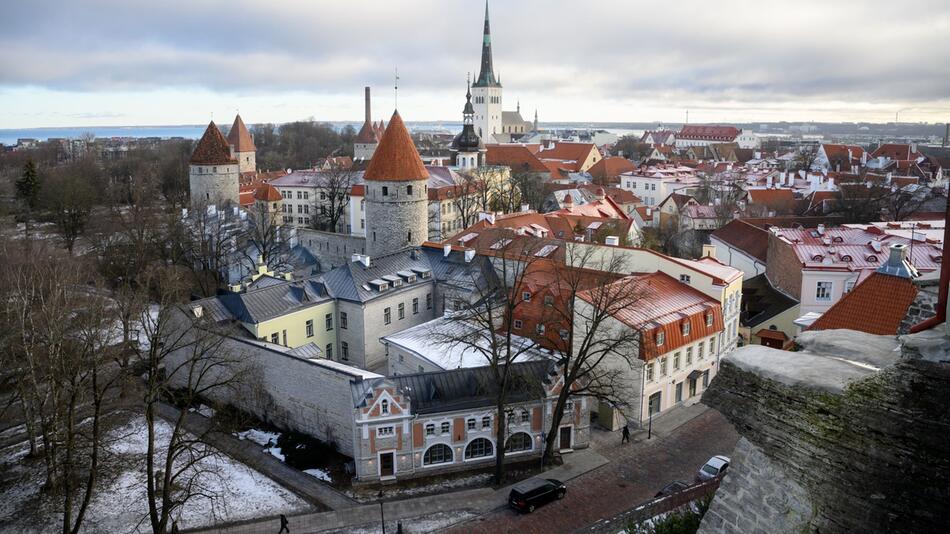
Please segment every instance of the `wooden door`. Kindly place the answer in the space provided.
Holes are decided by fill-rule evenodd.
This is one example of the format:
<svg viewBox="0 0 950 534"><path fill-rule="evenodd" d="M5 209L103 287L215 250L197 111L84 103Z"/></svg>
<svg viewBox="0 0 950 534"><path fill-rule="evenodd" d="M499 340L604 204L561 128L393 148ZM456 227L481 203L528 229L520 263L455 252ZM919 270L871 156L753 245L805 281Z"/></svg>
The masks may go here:
<svg viewBox="0 0 950 534"><path fill-rule="evenodd" d="M572 427L560 427L560 449L562 450L571 449L571 435Z"/></svg>
<svg viewBox="0 0 950 534"><path fill-rule="evenodd" d="M380 476L383 477L393 476L394 472L394 453L385 453L380 455Z"/></svg>

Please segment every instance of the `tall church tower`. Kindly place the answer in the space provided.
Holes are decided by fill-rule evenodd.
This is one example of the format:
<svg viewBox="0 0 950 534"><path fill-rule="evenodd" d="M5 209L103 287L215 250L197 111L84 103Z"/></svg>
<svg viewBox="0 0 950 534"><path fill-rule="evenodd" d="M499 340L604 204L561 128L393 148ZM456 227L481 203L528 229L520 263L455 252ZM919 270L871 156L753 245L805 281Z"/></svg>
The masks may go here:
<svg viewBox="0 0 950 534"><path fill-rule="evenodd" d="M482 154L487 151L474 129L474 108L472 102L472 94L467 82L466 103L463 109L463 130L453 140L450 149L455 155L455 165L461 169L467 171L476 170L483 158Z"/></svg>
<svg viewBox="0 0 950 534"><path fill-rule="evenodd" d="M474 130L484 142L494 142L493 134L502 134L502 85L495 75L493 68L488 4L486 0L481 62L479 74L472 88L474 111Z"/></svg>
<svg viewBox="0 0 950 534"><path fill-rule="evenodd" d="M419 245L428 239L428 202L427 183L429 174L422 161L409 133L397 111L395 111L382 137L364 174L366 209L366 252L369 256L374 257L402 250L407 247Z"/></svg>

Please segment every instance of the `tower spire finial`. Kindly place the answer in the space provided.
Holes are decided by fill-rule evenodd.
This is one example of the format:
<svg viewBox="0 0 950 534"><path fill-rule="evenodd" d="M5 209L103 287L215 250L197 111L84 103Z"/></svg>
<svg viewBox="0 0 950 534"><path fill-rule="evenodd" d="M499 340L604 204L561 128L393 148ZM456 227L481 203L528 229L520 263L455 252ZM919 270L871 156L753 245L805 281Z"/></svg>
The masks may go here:
<svg viewBox="0 0 950 534"><path fill-rule="evenodd" d="M489 16L488 1L486 0L485 7L485 18L484 23L481 62L479 73L473 85L476 87L500 87L500 82L495 76L493 69L491 42L491 36Z"/></svg>
<svg viewBox="0 0 950 534"><path fill-rule="evenodd" d="M398 109L398 83L399 79L398 72L398 65L394 69L394 108Z"/></svg>

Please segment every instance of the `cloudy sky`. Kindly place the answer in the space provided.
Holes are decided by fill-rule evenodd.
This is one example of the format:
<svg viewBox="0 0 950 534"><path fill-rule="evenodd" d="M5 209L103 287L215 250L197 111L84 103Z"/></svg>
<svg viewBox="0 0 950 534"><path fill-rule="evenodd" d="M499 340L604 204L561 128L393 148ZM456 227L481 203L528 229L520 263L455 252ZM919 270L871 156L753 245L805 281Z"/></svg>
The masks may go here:
<svg viewBox="0 0 950 534"><path fill-rule="evenodd" d="M362 86L374 87L374 117L388 117L393 107L393 70L399 67L399 110L407 120L459 119L467 73L478 68L484 4L481 0L69 0L30 0L5 3L0 25L0 128L51 126L197 124L214 117L228 123L237 108L247 122L281 122L313 117L320 120L356 120L362 118ZM504 108L513 110L518 100L527 119L537 108L543 121L682 121L688 108L691 122L891 120L941 122L950 120L950 0L857 1L795 0L782 1L494 0L491 5L495 65L504 85Z"/></svg>

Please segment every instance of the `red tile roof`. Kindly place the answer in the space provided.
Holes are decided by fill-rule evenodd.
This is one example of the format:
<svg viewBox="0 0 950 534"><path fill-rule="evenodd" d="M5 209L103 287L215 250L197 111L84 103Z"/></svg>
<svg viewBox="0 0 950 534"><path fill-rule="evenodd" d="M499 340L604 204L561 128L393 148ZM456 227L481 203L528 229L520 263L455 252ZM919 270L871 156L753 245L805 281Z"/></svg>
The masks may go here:
<svg viewBox="0 0 950 534"><path fill-rule="evenodd" d="M793 189L778 188L773 189L749 189L748 192L750 204L762 205L773 211L786 211L792 209L795 205L795 198Z"/></svg>
<svg viewBox="0 0 950 534"><path fill-rule="evenodd" d="M731 126L713 126L691 125L684 125L681 130L676 136L677 139L694 140L726 141L731 142L742 132L739 129Z"/></svg>
<svg viewBox="0 0 950 534"><path fill-rule="evenodd" d="M867 229L843 227L825 228L820 235L817 230L800 228L773 228L769 231L791 247L804 268L816 270L856 271L865 270L875 270L888 260L890 244L911 244L910 240L900 236L885 234L883 230L873 227ZM910 263L921 272L939 271L943 248L938 244L915 242L913 247L908 246Z"/></svg>
<svg viewBox="0 0 950 534"><path fill-rule="evenodd" d="M856 145L834 144L822 144L822 146L829 161L840 160L848 161L850 151L850 164L859 164L864 151L862 147Z"/></svg>
<svg viewBox="0 0 950 534"><path fill-rule="evenodd" d="M211 121L205 131L198 143L189 162L195 165L225 165L238 163L232 157L230 151L229 143L213 121Z"/></svg>
<svg viewBox="0 0 950 534"><path fill-rule="evenodd" d="M737 218L714 232L710 235L762 262L767 262L768 239L769 233L765 230Z"/></svg>
<svg viewBox="0 0 950 534"><path fill-rule="evenodd" d="M546 173L550 170L535 156L527 146L512 144L488 144L486 147L486 163L490 165L502 165L510 167L515 171L530 171Z"/></svg>
<svg viewBox="0 0 950 534"><path fill-rule="evenodd" d="M240 115L236 116L228 135L228 143L233 147L235 152L251 152L256 150L253 140Z"/></svg>
<svg viewBox="0 0 950 534"><path fill-rule="evenodd" d="M598 217L628 220L631 218L611 199L606 196L604 199L594 200L583 205L566 204L564 208L549 214L561 216L568 215L592 217L599 218ZM567 195L566 200L572 198Z"/></svg>
<svg viewBox="0 0 950 534"><path fill-rule="evenodd" d="M844 296L813 323L807 330L849 329L879 335L895 335L915 298L918 291L913 282L906 278L875 272Z"/></svg>
<svg viewBox="0 0 950 534"><path fill-rule="evenodd" d="M364 180L371 181L406 181L427 180L429 175L412 140L411 136L397 111L395 111L388 126L385 131L364 174Z"/></svg>
<svg viewBox="0 0 950 534"><path fill-rule="evenodd" d="M363 122L363 124L355 139L356 143L366 144L379 143L379 127L369 121Z"/></svg>
<svg viewBox="0 0 950 534"><path fill-rule="evenodd" d="M261 183L256 189L254 195L255 200L266 202L276 202L282 200L282 195L274 186L267 183Z"/></svg>
<svg viewBox="0 0 950 534"><path fill-rule="evenodd" d="M579 164L587 160L591 153L596 152L599 156L599 151L593 143L567 142L558 141L553 144L553 147L542 150L536 155L543 159L554 159L568 161L573 161Z"/></svg>
<svg viewBox="0 0 950 534"><path fill-rule="evenodd" d="M621 173L628 172L632 172L636 170L636 165L628 159L620 157L607 157L592 165L588 170L592 177L598 179L609 179L618 177Z"/></svg>
<svg viewBox="0 0 950 534"><path fill-rule="evenodd" d="M870 154L871 159L883 156L895 160L915 160L922 156L918 153L911 150L911 145L907 144L883 144Z"/></svg>
<svg viewBox="0 0 950 534"><path fill-rule="evenodd" d="M641 359L648 360L723 330L723 320L720 305L718 301L662 272L656 272L650 274L632 275L606 286L579 293L579 297L589 303L606 301L600 291L606 291L621 298L636 299L636 304L619 306L613 316L624 324L642 331ZM656 343L656 333L664 332L664 342L659 347ZM690 323L689 334L684 336L682 326L686 322ZM713 314L713 323L707 327L706 316L709 312Z"/></svg>

